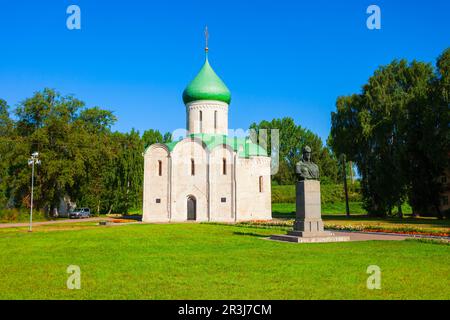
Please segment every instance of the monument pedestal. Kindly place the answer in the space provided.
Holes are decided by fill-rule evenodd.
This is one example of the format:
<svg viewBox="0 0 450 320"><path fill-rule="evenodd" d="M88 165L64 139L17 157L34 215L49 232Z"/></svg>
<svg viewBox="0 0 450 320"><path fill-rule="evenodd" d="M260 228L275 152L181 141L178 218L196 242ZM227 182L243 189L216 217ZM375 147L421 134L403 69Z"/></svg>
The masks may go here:
<svg viewBox="0 0 450 320"><path fill-rule="evenodd" d="M321 207L320 184L319 180L306 180L297 182L296 187L296 218L293 230L286 235L272 235L270 239L275 240L301 243L326 242L334 242L349 241L350 237L338 236L334 235L332 232L324 231L324 226L321 217Z"/></svg>

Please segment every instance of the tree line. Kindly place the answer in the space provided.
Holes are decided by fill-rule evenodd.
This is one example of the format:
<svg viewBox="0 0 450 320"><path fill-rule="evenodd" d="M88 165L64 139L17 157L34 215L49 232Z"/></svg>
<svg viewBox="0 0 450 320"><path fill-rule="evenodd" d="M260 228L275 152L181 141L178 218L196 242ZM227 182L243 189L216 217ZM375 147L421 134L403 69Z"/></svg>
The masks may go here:
<svg viewBox="0 0 450 320"><path fill-rule="evenodd" d="M418 61L394 60L388 65L379 67L362 88L362 92L337 98L336 111L332 113L332 126L328 143L337 155L343 154L356 165L361 177L361 186L365 209L371 214L382 216L392 213L394 207L401 216L401 204L408 201L416 215L434 214L441 217L440 206L440 194L446 186L440 178L449 167L450 79L450 47L439 56L435 68L432 64Z"/></svg>
<svg viewBox="0 0 450 320"><path fill-rule="evenodd" d="M144 147L153 143L170 141L171 134L162 135L158 130L146 130L142 136L135 129L128 133L112 132L111 127L117 120L113 112L99 107L87 108L84 102L70 95L64 96L51 89L44 90L21 102L11 113L6 101L0 99L0 208L21 208L30 206L30 186L31 172L26 163L32 152L39 152L42 165L36 167L34 198L34 207L51 214L58 208L62 199L69 197L71 201L91 208L94 213L126 213L133 208L139 208L142 202L143 158Z"/></svg>

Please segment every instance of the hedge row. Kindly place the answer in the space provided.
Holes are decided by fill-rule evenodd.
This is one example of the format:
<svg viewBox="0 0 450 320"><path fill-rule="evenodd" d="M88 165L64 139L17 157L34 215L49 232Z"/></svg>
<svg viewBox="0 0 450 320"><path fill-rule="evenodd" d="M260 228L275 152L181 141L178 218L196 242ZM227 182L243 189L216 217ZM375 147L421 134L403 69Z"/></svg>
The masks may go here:
<svg viewBox="0 0 450 320"><path fill-rule="evenodd" d="M336 203L340 202L345 201L345 196L344 189L342 184L321 184L321 203ZM272 185L272 203L295 203L295 185ZM353 202L357 202L361 201L361 196L355 188L350 188L349 193L349 201Z"/></svg>

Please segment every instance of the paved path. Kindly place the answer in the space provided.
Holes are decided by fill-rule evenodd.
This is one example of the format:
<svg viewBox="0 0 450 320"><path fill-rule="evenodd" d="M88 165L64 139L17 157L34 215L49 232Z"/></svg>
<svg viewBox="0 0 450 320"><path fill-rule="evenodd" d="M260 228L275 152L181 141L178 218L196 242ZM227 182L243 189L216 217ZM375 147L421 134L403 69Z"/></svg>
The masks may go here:
<svg viewBox="0 0 450 320"><path fill-rule="evenodd" d="M436 239L442 239L450 241L450 237L439 237L433 236L417 235L397 234L369 232L355 232L333 231L329 230L338 236L349 236L351 241L358 241L381 240L386 240L397 241L414 238L419 239L417 238Z"/></svg>
<svg viewBox="0 0 450 320"><path fill-rule="evenodd" d="M350 232L332 231L335 235L340 236L348 236L350 237L350 241L359 241L380 240L392 240L396 241L403 240L410 237L405 235L383 234L368 233L358 232Z"/></svg>
<svg viewBox="0 0 450 320"><path fill-rule="evenodd" d="M47 225L65 223L89 222L92 221L108 220L112 220L114 218L104 217L93 217L95 218L75 219L64 219L48 221L37 222L33 222L33 226ZM4 223L0 224L0 228L11 228L24 227L28 227L29 223L27 222L25 223Z"/></svg>

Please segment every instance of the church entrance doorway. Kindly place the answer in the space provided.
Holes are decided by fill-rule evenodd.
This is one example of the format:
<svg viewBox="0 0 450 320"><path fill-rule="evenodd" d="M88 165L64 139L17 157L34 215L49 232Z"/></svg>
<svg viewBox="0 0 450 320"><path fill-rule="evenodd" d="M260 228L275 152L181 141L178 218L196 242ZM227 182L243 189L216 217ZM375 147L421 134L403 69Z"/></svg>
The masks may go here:
<svg viewBox="0 0 450 320"><path fill-rule="evenodd" d="M187 220L196 220L196 201L195 197L191 196L188 196L187 199Z"/></svg>

